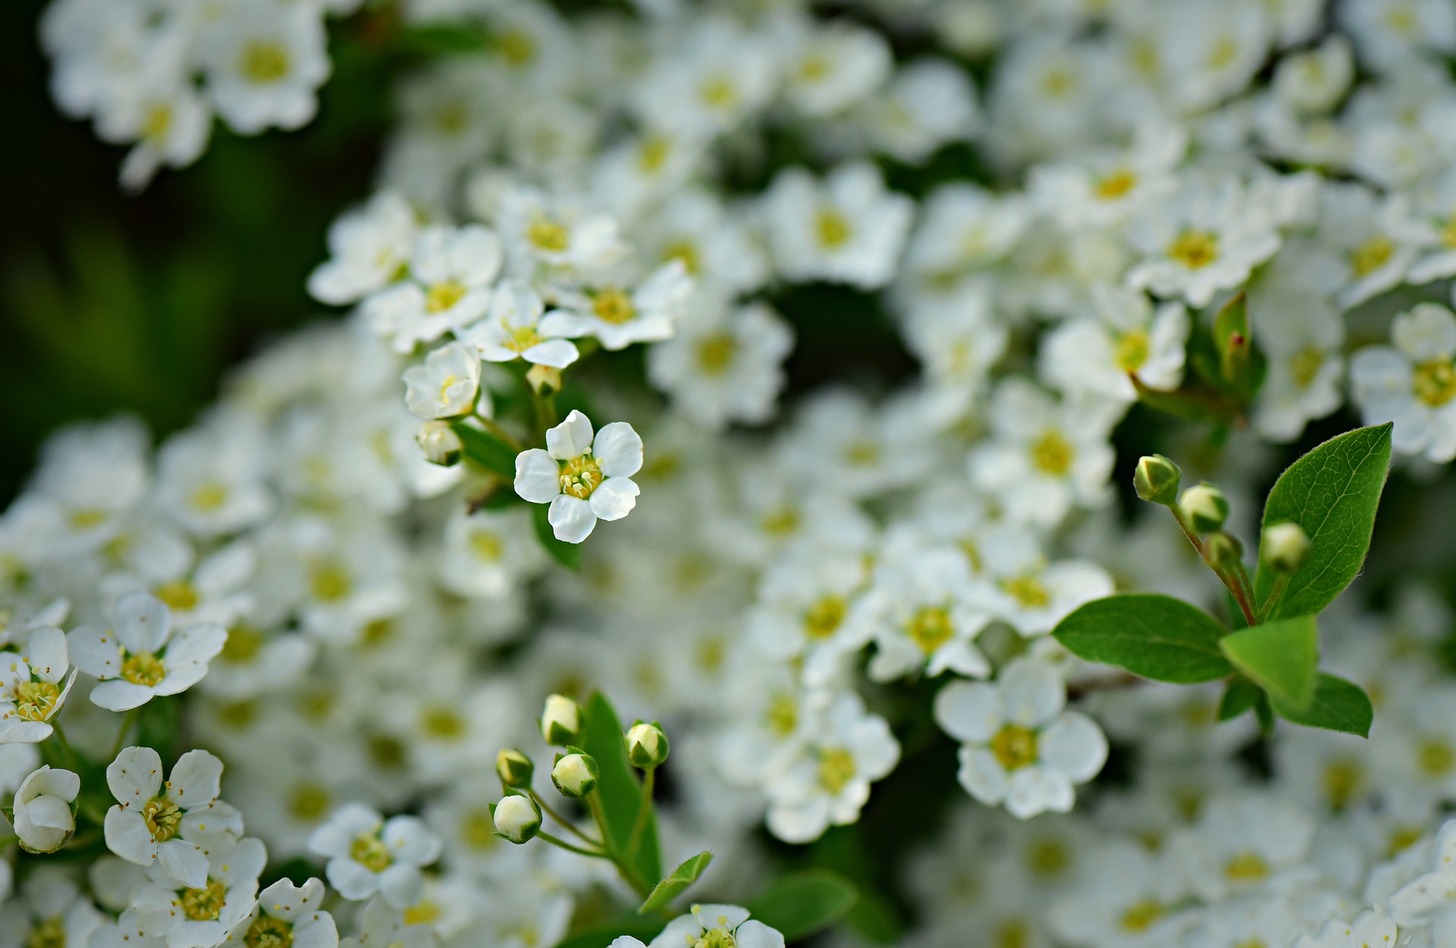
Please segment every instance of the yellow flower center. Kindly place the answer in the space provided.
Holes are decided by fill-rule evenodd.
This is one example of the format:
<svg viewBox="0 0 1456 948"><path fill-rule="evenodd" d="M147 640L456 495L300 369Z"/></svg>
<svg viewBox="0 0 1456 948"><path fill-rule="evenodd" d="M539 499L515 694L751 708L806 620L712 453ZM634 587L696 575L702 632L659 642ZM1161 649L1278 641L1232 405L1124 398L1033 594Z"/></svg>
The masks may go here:
<svg viewBox="0 0 1456 948"><path fill-rule="evenodd" d="M766 514L760 521L760 526L764 533L772 537L782 537L792 535L799 529L801 522L801 517L797 509L790 507L784 507Z"/></svg>
<svg viewBox="0 0 1456 948"><path fill-rule="evenodd" d="M831 794L839 794L849 783L856 774L856 762L851 752L841 748L829 748L819 751L819 763L818 776L821 786Z"/></svg>
<svg viewBox="0 0 1456 948"><path fill-rule="evenodd" d="M726 110L731 108L738 102L738 93L736 87L729 77L720 74L709 78L700 85L699 95L702 102L712 108Z"/></svg>
<svg viewBox="0 0 1456 948"><path fill-rule="evenodd" d="M141 813L144 823L154 842L163 843L175 837L179 832L182 819L182 810L166 796L153 798L142 807Z"/></svg>
<svg viewBox="0 0 1456 948"><path fill-rule="evenodd" d="M290 57L288 49L277 41L263 40L254 40L244 47L241 54L240 69L246 79L255 85L265 85L275 83L287 76L291 67Z"/></svg>
<svg viewBox="0 0 1456 948"><path fill-rule="evenodd" d="M1056 878L1065 873L1071 864L1071 855L1066 845L1059 839L1044 838L1035 841L1028 849L1027 862L1033 874L1045 878Z"/></svg>
<svg viewBox="0 0 1456 948"><path fill-rule="evenodd" d="M333 561L323 561L315 565L311 572L311 591L314 598L326 603L335 603L347 598L352 590L352 579L348 571Z"/></svg>
<svg viewBox="0 0 1456 948"><path fill-rule="evenodd" d="M697 361L700 368L706 373L712 375L721 374L733 361L737 348L737 341L730 333L718 333L700 340L697 347Z"/></svg>
<svg viewBox="0 0 1456 948"><path fill-rule="evenodd" d="M1122 334L1117 341L1114 352L1114 357L1118 366L1127 372L1135 372L1145 364L1150 355L1151 345L1148 333L1144 330L1138 329Z"/></svg>
<svg viewBox="0 0 1456 948"><path fill-rule="evenodd" d="M332 796L327 788L319 784L308 782L294 785L288 794L286 801L286 810L297 822L312 823L318 820L328 811L332 804Z"/></svg>
<svg viewBox="0 0 1456 948"><path fill-rule="evenodd" d="M78 509L71 512L68 519L72 527L79 530L89 529L98 526L107 520L107 514L100 509Z"/></svg>
<svg viewBox="0 0 1456 948"><path fill-rule="evenodd" d="M1393 241L1383 235L1375 235L1349 253L1350 266L1355 275L1363 277L1377 270L1391 259L1395 249Z"/></svg>
<svg viewBox="0 0 1456 948"><path fill-rule="evenodd" d="M847 603L841 596L827 595L812 604L805 613L803 621L806 635L812 640L819 641L831 637L843 621L847 612Z"/></svg>
<svg viewBox="0 0 1456 948"><path fill-rule="evenodd" d="M1165 909L1157 903L1152 901L1142 901L1128 908L1121 917L1120 922L1122 928L1126 931L1133 933L1141 933L1147 930L1165 914Z"/></svg>
<svg viewBox="0 0 1456 948"><path fill-rule="evenodd" d="M1417 764L1420 771L1429 777L1442 777L1450 773L1456 765L1456 751L1447 743L1439 739L1430 738L1422 741L1417 747Z"/></svg>
<svg viewBox="0 0 1456 948"><path fill-rule="evenodd" d="M1044 583L1036 576L1028 574L1007 579L1001 582L1002 588L1022 606L1028 608L1045 608L1051 603L1051 596Z"/></svg>
<svg viewBox="0 0 1456 948"><path fill-rule="evenodd" d="M151 143L158 144L165 140L165 136L171 127L173 117L171 108L165 104L156 104L148 108L142 124L141 138Z"/></svg>
<svg viewBox="0 0 1456 948"><path fill-rule="evenodd" d="M559 480L560 490L564 494L583 499L589 498L594 491L600 486L604 479L599 462L588 452L563 463L560 469Z"/></svg>
<svg viewBox="0 0 1456 948"><path fill-rule="evenodd" d="M1356 759L1349 758L1337 758L1326 763L1322 776L1323 788L1331 809L1337 812L1345 810L1349 804L1361 790L1365 782L1365 771Z"/></svg>
<svg viewBox="0 0 1456 948"><path fill-rule="evenodd" d="M1042 87L1045 94L1050 98L1061 98L1073 90L1076 86L1076 77L1067 69L1058 67L1049 70L1043 75Z"/></svg>
<svg viewBox="0 0 1456 948"><path fill-rule="evenodd" d="M183 914L189 919L195 921L209 921L217 919L226 903L226 891L222 882L209 879L204 887L186 889L181 896Z"/></svg>
<svg viewBox="0 0 1456 948"><path fill-rule="evenodd" d="M645 174L653 174L659 171L666 163L671 154L671 145L669 140L662 136L654 135L644 138L638 150L638 168Z"/></svg>
<svg viewBox="0 0 1456 948"><path fill-rule="evenodd" d="M925 607L913 614L905 627L906 634L928 656L954 637L955 628L947 609L940 607Z"/></svg>
<svg viewBox="0 0 1456 948"><path fill-rule="evenodd" d="M495 831L493 819L489 810L483 806L467 812L461 822L461 837L468 847L477 851L490 851L496 847L499 839L494 835Z"/></svg>
<svg viewBox="0 0 1456 948"><path fill-rule="evenodd" d="M228 498L228 491L226 487L216 483L206 483L193 490L189 498L191 505L196 509L203 512L212 512L221 508Z"/></svg>
<svg viewBox="0 0 1456 948"><path fill-rule="evenodd" d="M1138 179L1135 173L1127 169L1119 168L1113 170L1097 179L1094 189L1094 194L1098 199L1106 201L1115 200L1126 195L1136 186Z"/></svg>
<svg viewBox="0 0 1456 948"><path fill-rule="evenodd" d="M536 56L536 43L530 35L518 30L509 30L496 36L495 44L496 50L509 66L518 68L530 64Z"/></svg>
<svg viewBox="0 0 1456 948"><path fill-rule="evenodd" d="M663 261L679 260L690 275L696 275L701 270L701 254L696 244L687 238L683 238L669 242L663 249L662 256Z"/></svg>
<svg viewBox="0 0 1456 948"><path fill-rule="evenodd" d="M174 611L185 612L192 610L197 606L199 599L196 589L188 582L184 580L175 580L156 587L153 591L153 595Z"/></svg>
<svg viewBox="0 0 1456 948"><path fill-rule="evenodd" d="M614 325L622 325L633 319L637 313L630 296L622 290L613 288L600 291L594 295L592 301L593 311L600 320Z"/></svg>
<svg viewBox="0 0 1456 948"><path fill-rule="evenodd" d="M1443 246L1452 249L1456 249L1456 213L1452 213L1444 222L1440 227L1438 231L1438 236Z"/></svg>
<svg viewBox="0 0 1456 948"><path fill-rule="evenodd" d="M392 857L387 847L378 836L371 834L362 834L354 840L350 848L350 857L374 873L385 871L392 863Z"/></svg>
<svg viewBox="0 0 1456 948"><path fill-rule="evenodd" d="M255 919L244 937L245 948L290 948L293 944L293 927L291 923L271 916L261 915Z"/></svg>
<svg viewBox="0 0 1456 948"><path fill-rule="evenodd" d="M989 746L998 763L1007 771L1013 771L1035 763L1038 758L1038 739L1037 732L1024 726L1007 723L992 738Z"/></svg>
<svg viewBox="0 0 1456 948"><path fill-rule="evenodd" d="M1219 246L1217 234L1207 231L1190 229L1179 234L1168 246L1166 255L1191 270L1198 270L1215 262L1219 256Z"/></svg>
<svg viewBox="0 0 1456 948"><path fill-rule="evenodd" d="M788 737L795 731L798 719L798 713L797 706L792 696L785 694L776 694L769 703L765 716L765 721L770 732L780 737Z"/></svg>
<svg viewBox="0 0 1456 948"><path fill-rule="evenodd" d="M255 628L245 625L238 625L229 629L219 657L226 663L241 664L249 662L261 651L266 641L266 636Z"/></svg>
<svg viewBox="0 0 1456 948"><path fill-rule="evenodd" d="M1317 376L1325 361L1324 351L1315 346L1308 346L1301 350L1290 358L1289 363L1290 374L1292 380L1299 389L1307 389Z"/></svg>
<svg viewBox="0 0 1456 948"><path fill-rule="evenodd" d="M992 948L1028 948L1031 944L1031 937L1027 923L1020 919L1012 919L1002 923L993 934Z"/></svg>
<svg viewBox="0 0 1456 948"><path fill-rule="evenodd" d="M24 943L24 948L66 948L67 940L64 919L60 917L50 917L36 921L31 929Z"/></svg>
<svg viewBox="0 0 1456 948"><path fill-rule="evenodd" d="M425 307L427 312L434 314L446 311L456 304L467 293L467 288L456 280L447 280L431 285L426 292Z"/></svg>
<svg viewBox="0 0 1456 948"><path fill-rule="evenodd" d="M509 329L507 337L504 343L505 348L517 353L522 353L543 341L542 337L534 326L517 326Z"/></svg>
<svg viewBox="0 0 1456 948"><path fill-rule="evenodd" d="M1254 882L1267 878L1270 873L1270 867L1263 858L1253 852L1243 852L1232 857L1225 865L1225 877L1232 882Z"/></svg>
<svg viewBox="0 0 1456 948"><path fill-rule="evenodd" d="M1444 359L1437 359L1415 365L1412 380L1413 391L1419 401L1431 407L1439 407L1456 398L1456 364Z"/></svg>
<svg viewBox="0 0 1456 948"><path fill-rule="evenodd" d="M14 700L17 716L26 721L41 722L48 720L55 710L61 692L56 684L48 681L29 681L20 683L16 688Z"/></svg>
<svg viewBox="0 0 1456 948"><path fill-rule="evenodd" d="M151 653L140 652L126 654L122 664L120 677L127 682L148 687L154 687L165 679L166 670L163 661Z"/></svg>
<svg viewBox="0 0 1456 948"><path fill-rule="evenodd" d="M540 250L552 253L561 253L567 251L569 244L569 232L565 224L543 217L539 217L527 227L526 237L531 244Z"/></svg>
<svg viewBox="0 0 1456 948"><path fill-rule="evenodd" d="M502 557L504 550L504 545L498 534L487 530L477 530L470 532L469 545L472 552L477 558L487 562L498 562Z"/></svg>
<svg viewBox="0 0 1456 948"><path fill-rule="evenodd" d="M405 925L410 926L430 924L437 922L443 917L443 911L440 905L434 901L425 900L404 910L402 917Z"/></svg>
<svg viewBox="0 0 1456 948"><path fill-rule="evenodd" d="M852 226L846 217L833 208L820 208L816 215L815 224L817 237L821 246L831 250L840 248L849 241L853 233Z"/></svg>
<svg viewBox="0 0 1456 948"><path fill-rule="evenodd" d="M438 739L447 740L458 739L466 730L465 723L459 714L450 708L436 706L426 710L422 718L421 723L425 733Z"/></svg>
<svg viewBox="0 0 1456 948"><path fill-rule="evenodd" d="M1031 460L1034 467L1044 473L1054 477L1064 476L1070 472L1075 456L1075 449L1069 440L1059 431L1050 430L1043 433L1031 446Z"/></svg>

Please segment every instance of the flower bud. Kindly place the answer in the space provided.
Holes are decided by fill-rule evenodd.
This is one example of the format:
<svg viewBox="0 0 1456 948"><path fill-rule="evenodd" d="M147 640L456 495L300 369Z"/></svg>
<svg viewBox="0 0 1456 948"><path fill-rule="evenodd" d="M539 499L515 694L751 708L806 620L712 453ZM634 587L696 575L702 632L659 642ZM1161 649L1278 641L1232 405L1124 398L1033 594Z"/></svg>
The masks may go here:
<svg viewBox="0 0 1456 948"><path fill-rule="evenodd" d="M584 798L596 788L599 777L599 770L596 761L589 755L578 752L572 752L561 756L553 767L551 774L552 782L563 795L573 798Z"/></svg>
<svg viewBox="0 0 1456 948"><path fill-rule="evenodd" d="M581 726L580 718L581 714L579 705L572 699L558 694L554 694L547 697L541 721L541 733L546 743L557 746L564 746L576 743L579 739Z"/></svg>
<svg viewBox="0 0 1456 948"><path fill-rule="evenodd" d="M1268 526L1263 532L1260 550L1260 556L1263 562L1276 572L1287 573L1295 571L1303 561L1310 544L1309 536L1298 524L1291 522L1283 522Z"/></svg>
<svg viewBox="0 0 1456 948"><path fill-rule="evenodd" d="M656 723L647 723L639 721L626 731L627 756L632 766L645 770L653 769L659 766L667 759L669 751L669 742L663 729Z"/></svg>
<svg viewBox="0 0 1456 948"><path fill-rule="evenodd" d="M1141 457L1136 467L1134 481L1135 491L1140 499L1159 504L1170 505L1176 502L1181 478L1181 472L1177 465L1169 459L1160 454Z"/></svg>
<svg viewBox="0 0 1456 948"><path fill-rule="evenodd" d="M458 463L463 453L463 444L458 434L445 421L429 421L422 426L416 438L426 460L434 464L447 467Z"/></svg>
<svg viewBox="0 0 1456 948"><path fill-rule="evenodd" d="M560 369L543 365L534 365L526 372L526 380L536 394L541 395L549 395L560 391L562 387L562 378Z"/></svg>
<svg viewBox="0 0 1456 948"><path fill-rule="evenodd" d="M512 843L523 844L535 836L541 827L542 817L539 807L529 796L513 794L504 797L495 805L492 812L495 829L498 834Z"/></svg>
<svg viewBox="0 0 1456 948"><path fill-rule="evenodd" d="M81 787L78 774L70 771L55 769L46 764L28 775L21 784L14 797L11 819L21 848L31 853L51 853L59 849L76 830L72 805Z"/></svg>
<svg viewBox="0 0 1456 948"><path fill-rule="evenodd" d="M1203 483L1185 490L1178 499L1178 507L1185 518L1189 521L1194 532L1202 534L1221 529L1227 519L1229 512L1229 503L1221 491L1211 484Z"/></svg>
<svg viewBox="0 0 1456 948"><path fill-rule="evenodd" d="M534 770L534 765L530 758L521 751L513 748L506 748L497 753L496 770L503 786L507 788L524 788L530 785Z"/></svg>
<svg viewBox="0 0 1456 948"><path fill-rule="evenodd" d="M1214 570L1225 571L1236 569L1242 561L1243 553L1242 543L1234 536L1220 531L1212 534L1204 541L1204 559Z"/></svg>

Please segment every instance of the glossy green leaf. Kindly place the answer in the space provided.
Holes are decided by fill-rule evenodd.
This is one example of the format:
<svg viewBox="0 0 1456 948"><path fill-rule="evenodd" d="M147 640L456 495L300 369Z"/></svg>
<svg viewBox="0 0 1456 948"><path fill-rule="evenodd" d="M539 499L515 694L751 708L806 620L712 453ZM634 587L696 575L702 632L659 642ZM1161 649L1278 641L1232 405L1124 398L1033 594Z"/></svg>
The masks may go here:
<svg viewBox="0 0 1456 948"><path fill-rule="evenodd" d="M515 477L515 466L517 451L495 435L461 422L455 422L450 427L461 439L466 460L484 470L513 482Z"/></svg>
<svg viewBox="0 0 1456 948"><path fill-rule="evenodd" d="M1224 654L1235 667L1275 699L1295 708L1307 707L1315 691L1318 658L1316 618L1311 615L1261 624L1226 635L1219 643Z"/></svg>
<svg viewBox="0 0 1456 948"><path fill-rule="evenodd" d="M853 884L837 873L822 868L782 876L768 891L746 905L753 917L778 930L791 942L821 931L843 918L855 906L859 895Z"/></svg>
<svg viewBox="0 0 1456 948"><path fill-rule="evenodd" d="M1240 677L1230 681L1221 698L1217 711L1217 720L1222 721L1233 719L1254 708L1258 703L1263 693L1259 687L1248 679Z"/></svg>
<svg viewBox="0 0 1456 948"><path fill-rule="evenodd" d="M532 505L533 524L536 535L546 552L559 564L574 571L580 570L582 544L572 544L557 539L549 522L549 505Z"/></svg>
<svg viewBox="0 0 1456 948"><path fill-rule="evenodd" d="M1310 538L1310 547L1303 563L1290 577L1278 600L1265 607L1262 614L1271 620L1319 613L1343 591L1360 571L1369 546L1378 504L1390 465L1391 447L1390 423L1350 431L1321 444L1295 462L1280 477L1268 496L1262 521L1263 526L1289 521L1298 524ZM1269 569L1260 569L1255 582L1255 600L1262 605L1274 590L1276 575Z"/></svg>
<svg viewBox="0 0 1456 948"><path fill-rule="evenodd" d="M599 780L596 794L605 823L605 841L609 850L620 855L630 874L634 875L644 891L662 876L661 861L655 815L648 815L646 826L633 848L629 846L642 801L641 784L627 759L622 725L610 703L601 694L594 694L584 707L582 748L596 759L599 770Z"/></svg>
<svg viewBox="0 0 1456 948"><path fill-rule="evenodd" d="M659 882L639 909L639 914L646 914L665 908L674 899L692 885L701 875L713 858L711 852L704 851L683 862L670 875Z"/></svg>
<svg viewBox="0 0 1456 948"><path fill-rule="evenodd" d="M1170 597L1151 594L1124 594L1086 603L1065 617L1052 632L1056 639L1072 652L1085 660L1115 665L1143 678L1176 683L1193 683L1219 679L1234 671L1220 650L1219 641L1225 630L1208 614L1191 605Z"/></svg>
<svg viewBox="0 0 1456 948"><path fill-rule="evenodd" d="M1294 723L1367 737L1373 720L1373 707L1367 694L1357 685L1332 675L1320 674L1311 702L1303 708L1287 705L1271 697L1273 708L1282 717Z"/></svg>

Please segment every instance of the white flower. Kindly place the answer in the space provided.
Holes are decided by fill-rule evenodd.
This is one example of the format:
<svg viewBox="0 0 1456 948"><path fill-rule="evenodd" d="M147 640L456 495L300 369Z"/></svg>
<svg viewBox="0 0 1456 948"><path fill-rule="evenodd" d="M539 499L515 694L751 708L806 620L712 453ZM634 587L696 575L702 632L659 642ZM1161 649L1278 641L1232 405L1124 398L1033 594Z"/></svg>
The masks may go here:
<svg viewBox="0 0 1456 948"><path fill-rule="evenodd" d="M337 948L339 940L336 924L330 913L321 909L325 894L324 884L318 878L310 878L301 886L294 885L289 879L281 879L261 891L252 912L228 933L227 940L261 948L270 944L287 945L297 948Z"/></svg>
<svg viewBox="0 0 1456 948"><path fill-rule="evenodd" d="M328 241L332 257L313 271L308 278L308 291L316 299L327 304L340 305L355 302L386 286L407 269L418 225L413 208L401 195L392 191L380 191L362 207L344 214L329 228Z"/></svg>
<svg viewBox="0 0 1456 948"><path fill-rule="evenodd" d="M739 948L784 948L785 940L782 934L759 921L751 919L749 911L739 906L724 904L703 904L692 906L690 915L680 917L671 922L648 944L647 948L681 948L685 943L690 946L735 946Z"/></svg>
<svg viewBox="0 0 1456 948"><path fill-rule="evenodd" d="M566 368L579 358L578 348L564 336L570 332L558 310L543 314L544 305L539 295L523 280L506 280L497 289L484 319L456 331L456 337L480 349L480 357L489 362L508 362L519 358L536 365L543 365L559 369Z"/></svg>
<svg viewBox="0 0 1456 948"><path fill-rule="evenodd" d="M516 456L515 492L530 503L550 503L548 518L557 539L579 544L592 532L598 519L612 521L625 517L634 508L640 488L631 478L642 466L643 441L627 422L610 423L594 436L592 424L581 412L573 410L564 421L547 432L547 449L531 448Z"/></svg>
<svg viewBox="0 0 1456 948"><path fill-rule="evenodd" d="M32 628L22 650L0 652L0 743L36 743L47 739L53 731L51 721L60 710L78 673L69 669L67 642L64 633L50 625Z"/></svg>
<svg viewBox="0 0 1456 948"><path fill-rule="evenodd" d="M209 859L199 843L228 832L241 832L242 822L236 811L218 801L222 762L207 751L195 750L182 754L164 783L160 755L151 748L135 746L124 748L106 770L108 787L119 803L108 810L104 822L106 847L126 861L146 867L156 863L176 881L192 888L206 885Z"/></svg>
<svg viewBox="0 0 1456 948"><path fill-rule="evenodd" d="M842 164L820 182L803 169L793 167L780 172L764 197L763 212L775 263L785 277L802 282L821 280L846 283L865 290L887 285L896 273L912 217L913 203L906 196L887 191L879 170L867 163Z"/></svg>
<svg viewBox="0 0 1456 948"><path fill-rule="evenodd" d="M402 378L406 385L406 405L413 414L426 419L452 418L467 414L475 409L477 397L480 393L481 359L477 348L466 343L452 342L433 351L427 356L424 363L411 366L404 371Z"/></svg>
<svg viewBox="0 0 1456 948"><path fill-rule="evenodd" d="M503 258L501 244L494 231L474 223L457 229L443 226L427 227L416 235L411 253L409 278L377 292L363 302L363 310L373 332L391 339L396 352L410 352L416 343L433 341L449 329L461 327L482 317L489 306L492 285L500 272Z"/></svg>
<svg viewBox="0 0 1456 948"><path fill-rule="evenodd" d="M91 934L102 921L102 914L93 906L90 892L83 892L69 872L56 865L42 865L33 868L21 888L20 897L0 904L0 931L7 947L39 945L88 945ZM6 893L0 886L0 896Z"/></svg>
<svg viewBox="0 0 1456 948"><path fill-rule="evenodd" d="M648 376L656 387L672 395L675 407L691 420L717 431L729 422L762 423L772 418L777 397L784 384L782 364L793 346L793 330L772 310L760 302L734 308L724 302L700 293L690 318L682 322L673 338L651 348L648 353Z"/></svg>
<svg viewBox="0 0 1456 948"><path fill-rule="evenodd" d="M317 109L316 90L328 76L330 69L320 12L309 5L267 0L246 0L221 7L222 14L209 24L199 50L207 77L207 92L220 115L238 132L252 135L272 125L290 130L311 121Z"/></svg>
<svg viewBox="0 0 1456 948"><path fill-rule="evenodd" d="M935 719L948 734L962 741L958 779L969 794L987 805L1004 805L1013 816L1024 819L1046 811L1070 812L1074 801L1074 784L1086 782L1099 772L1108 754L1107 742L1097 725L1083 714L1065 711L1065 687L1055 668L1035 659L1016 659L1002 670L995 683L953 683L940 690L935 699Z"/></svg>
<svg viewBox="0 0 1456 948"><path fill-rule="evenodd" d="M879 682L920 673L935 677L949 670L968 677L987 677L991 667L973 641L990 621L990 615L967 595L973 584L965 554L955 549L935 549L886 563L860 606L876 618L874 630L876 651L868 667L869 678Z"/></svg>
<svg viewBox="0 0 1456 948"><path fill-rule="evenodd" d="M1248 792L1215 795L1203 808L1194 827L1176 832L1167 845L1170 856L1196 895L1210 901L1256 893L1274 887L1313 882L1319 874L1309 857L1318 825L1308 812L1280 796Z"/></svg>
<svg viewBox="0 0 1456 948"><path fill-rule="evenodd" d="M551 331L556 334L574 336L595 336L605 350L616 351L636 342L660 341L672 337L675 323L692 294L693 284L682 261L675 259L658 268L633 290L612 284L582 291L563 293L559 302L561 308L551 314Z"/></svg>
<svg viewBox="0 0 1456 948"><path fill-rule="evenodd" d="M222 945L230 933L254 909L260 875L267 861L266 849L259 839L246 838L237 840L225 840L213 845L208 851L205 881L201 885L189 886L172 879L162 866L154 865L149 872L149 882L133 891L130 902L140 931L149 936L165 936L170 948L193 946L200 948Z"/></svg>
<svg viewBox="0 0 1456 948"><path fill-rule="evenodd" d="M40 853L53 853L62 846L75 830L72 804L80 790L80 778L76 773L66 770L56 770L47 765L38 769L25 778L14 797L12 823L22 848L29 852Z"/></svg>
<svg viewBox="0 0 1456 948"><path fill-rule="evenodd" d="M1293 943L1292 948L1374 948L1378 946L1393 946L1397 944L1397 924L1387 913L1379 909L1371 909L1362 913L1351 923L1338 919L1330 920L1315 934L1302 935Z"/></svg>
<svg viewBox="0 0 1456 948"><path fill-rule="evenodd" d="M362 901L378 893L393 907L402 909L417 902L423 885L422 867L434 862L440 854L441 842L420 819L409 816L396 816L386 820L376 811L362 804L352 803L342 807L310 836L309 847L314 853L328 858L326 873L329 883L344 899Z"/></svg>
<svg viewBox="0 0 1456 948"><path fill-rule="evenodd" d="M1422 303L1395 318L1390 329L1394 347L1367 347L1356 352L1349 363L1353 392L1367 425L1394 421L1393 444L1398 453L1421 454L1433 462L1444 463L1456 457L1456 315L1438 304Z"/></svg>
<svg viewBox="0 0 1456 948"><path fill-rule="evenodd" d="M512 185L500 197L497 224L505 240L505 249L511 258L511 274L522 277L531 276L537 263L546 265L553 276L581 276L615 264L625 252L617 221L608 216L563 203L534 188Z"/></svg>
<svg viewBox="0 0 1456 948"><path fill-rule="evenodd" d="M173 632L169 609L159 600L145 593L131 593L121 598L112 609L112 628L104 631L87 625L72 631L67 638L72 659L79 670L102 680L90 695L93 703L113 711L126 711L149 702L154 696L174 695L186 690L205 677L209 661L221 651L228 633L219 625L208 623Z"/></svg>
<svg viewBox="0 0 1456 948"><path fill-rule="evenodd" d="M808 115L822 116L838 112L865 98L888 79L893 63L890 49L880 34L866 29L837 24L804 30L802 34L792 38L783 92L792 105Z"/></svg>
<svg viewBox="0 0 1456 948"><path fill-rule="evenodd" d="M1105 397L1132 403L1139 397L1130 375L1150 389L1175 390L1181 382L1190 320L1182 303L1165 303L1155 309L1143 293L1099 284L1091 289L1098 317L1075 319L1060 326L1045 338L1040 353L1039 367L1043 378L1066 394Z"/></svg>

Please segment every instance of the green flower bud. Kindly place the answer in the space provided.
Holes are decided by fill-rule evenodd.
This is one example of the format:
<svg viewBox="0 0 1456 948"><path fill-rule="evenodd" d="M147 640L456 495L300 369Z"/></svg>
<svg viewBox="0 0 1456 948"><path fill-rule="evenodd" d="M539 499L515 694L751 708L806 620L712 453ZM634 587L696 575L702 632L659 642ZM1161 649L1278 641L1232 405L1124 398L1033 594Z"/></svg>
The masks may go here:
<svg viewBox="0 0 1456 948"><path fill-rule="evenodd" d="M551 776L552 782L563 795L573 798L584 798L596 788L599 777L598 765L592 756L580 752L572 752L559 757L552 769Z"/></svg>
<svg viewBox="0 0 1456 948"><path fill-rule="evenodd" d="M1297 569L1303 561L1310 544L1309 537L1299 525L1292 522L1283 522L1268 526L1263 532L1260 550L1260 557L1267 566L1276 572L1291 573Z"/></svg>
<svg viewBox="0 0 1456 948"><path fill-rule="evenodd" d="M659 766L667 759L669 752L668 738L662 728L656 723L639 722L628 729L625 736L628 759L633 766L643 770L653 769Z"/></svg>
<svg viewBox="0 0 1456 948"><path fill-rule="evenodd" d="M440 466L452 466L460 461L463 453L463 444L459 436L450 426L448 422L436 420L425 423L417 434L416 439L427 461Z"/></svg>
<svg viewBox="0 0 1456 948"><path fill-rule="evenodd" d="M1215 532L1204 541L1204 557L1206 562L1216 570L1227 571L1235 569L1242 562L1243 552L1242 543L1232 535L1222 532Z"/></svg>
<svg viewBox="0 0 1456 948"><path fill-rule="evenodd" d="M1160 455L1143 456L1137 464L1134 480L1135 490L1139 498L1156 504L1170 505L1176 502L1181 479L1181 472L1178 466L1168 458Z"/></svg>
<svg viewBox="0 0 1456 948"><path fill-rule="evenodd" d="M1177 502L1179 509L1196 533L1203 534L1221 529L1226 521L1229 513L1229 504L1226 498L1218 488L1210 484L1203 483L1183 491Z"/></svg>
<svg viewBox="0 0 1456 948"><path fill-rule="evenodd" d="M497 753L496 770L503 786L507 788L524 788L530 785L534 770L534 765L530 758L521 751L513 748L506 748Z"/></svg>
<svg viewBox="0 0 1456 948"><path fill-rule="evenodd" d="M581 710L576 701L555 693L546 699L545 706L541 720L541 733L546 743L556 746L567 746L578 742L581 729Z"/></svg>
<svg viewBox="0 0 1456 948"><path fill-rule="evenodd" d="M534 837L541 828L542 816L538 805L528 796L513 794L503 797L492 809L492 817L497 834L513 843L522 844Z"/></svg>

